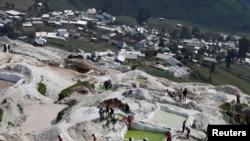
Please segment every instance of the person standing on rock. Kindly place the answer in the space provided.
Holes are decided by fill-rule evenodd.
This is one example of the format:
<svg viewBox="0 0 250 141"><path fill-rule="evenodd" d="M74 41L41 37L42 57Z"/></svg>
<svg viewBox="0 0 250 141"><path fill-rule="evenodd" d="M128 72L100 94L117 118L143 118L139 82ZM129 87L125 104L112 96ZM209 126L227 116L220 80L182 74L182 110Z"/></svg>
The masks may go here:
<svg viewBox="0 0 250 141"><path fill-rule="evenodd" d="M129 141L133 141L135 140L131 137L129 137Z"/></svg>
<svg viewBox="0 0 250 141"><path fill-rule="evenodd" d="M10 46L10 44L9 46L8 44L7 49L10 54L10 49L11 51Z"/></svg>
<svg viewBox="0 0 250 141"><path fill-rule="evenodd" d="M184 120L182 127L182 132L183 134L186 126L186 120Z"/></svg>
<svg viewBox="0 0 250 141"><path fill-rule="evenodd" d="M130 131L131 128L133 117L130 115L129 114L127 118L128 124L128 128Z"/></svg>
<svg viewBox="0 0 250 141"><path fill-rule="evenodd" d="M2 51L7 52L7 47L5 43L4 46L4 50Z"/></svg>
<svg viewBox="0 0 250 141"><path fill-rule="evenodd" d="M189 139L190 132L190 128L188 127L186 127L187 135L187 139Z"/></svg>
<svg viewBox="0 0 250 141"><path fill-rule="evenodd" d="M171 141L172 140L172 136L170 131L167 131L166 136L167 140L165 141Z"/></svg>
<svg viewBox="0 0 250 141"><path fill-rule="evenodd" d="M128 104L126 102L125 106L125 110L126 114L128 114L130 110L130 108Z"/></svg>
<svg viewBox="0 0 250 141"><path fill-rule="evenodd" d="M183 100L186 101L186 97L188 92L186 87L183 91Z"/></svg>
<svg viewBox="0 0 250 141"><path fill-rule="evenodd" d="M99 108L100 121L100 123L103 119L104 121L104 111L102 107Z"/></svg>
<svg viewBox="0 0 250 141"><path fill-rule="evenodd" d="M109 116L111 119L114 113L114 109L112 108L110 108L108 116Z"/></svg>
<svg viewBox="0 0 250 141"><path fill-rule="evenodd" d="M109 114L110 106L109 104L106 105L105 114L108 115Z"/></svg>
<svg viewBox="0 0 250 141"><path fill-rule="evenodd" d="M115 125L116 125L118 121L118 117L116 113L114 114L113 115L112 119L113 129L115 132L116 128L115 130Z"/></svg>
<svg viewBox="0 0 250 141"><path fill-rule="evenodd" d="M236 97L236 103L239 104L240 104L240 94L237 94Z"/></svg>
<svg viewBox="0 0 250 141"><path fill-rule="evenodd" d="M209 130L209 126L212 124L208 124L206 130L206 140L208 140L208 136L209 132L208 134Z"/></svg>
<svg viewBox="0 0 250 141"><path fill-rule="evenodd" d="M95 134L92 134L93 140L93 141L97 141Z"/></svg>

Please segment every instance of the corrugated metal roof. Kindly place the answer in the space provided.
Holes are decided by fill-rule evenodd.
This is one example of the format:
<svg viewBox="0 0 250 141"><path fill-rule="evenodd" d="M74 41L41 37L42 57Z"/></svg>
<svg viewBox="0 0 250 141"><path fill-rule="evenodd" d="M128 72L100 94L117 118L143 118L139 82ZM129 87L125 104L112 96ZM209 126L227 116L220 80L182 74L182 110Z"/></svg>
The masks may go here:
<svg viewBox="0 0 250 141"><path fill-rule="evenodd" d="M127 46L127 44L125 42L121 41L119 41L116 45L120 48L128 47Z"/></svg>
<svg viewBox="0 0 250 141"><path fill-rule="evenodd" d="M179 61L172 57L167 58L166 60L170 65L175 66L182 63L179 62Z"/></svg>
<svg viewBox="0 0 250 141"><path fill-rule="evenodd" d="M117 56L117 60L118 60L122 62L126 61L125 60L125 56L123 55L119 55Z"/></svg>
<svg viewBox="0 0 250 141"><path fill-rule="evenodd" d="M167 59L173 56L165 54L159 53L158 52L156 58L163 59Z"/></svg>

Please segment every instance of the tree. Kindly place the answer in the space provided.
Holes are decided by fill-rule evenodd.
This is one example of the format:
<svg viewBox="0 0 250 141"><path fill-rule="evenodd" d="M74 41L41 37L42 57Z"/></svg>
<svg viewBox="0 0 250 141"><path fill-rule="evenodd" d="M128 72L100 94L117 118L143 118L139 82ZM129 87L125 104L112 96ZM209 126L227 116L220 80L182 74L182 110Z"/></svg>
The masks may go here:
<svg viewBox="0 0 250 141"><path fill-rule="evenodd" d="M14 28L13 27L9 25L6 25L0 28L0 35L3 36L8 36L10 38L14 38L15 37Z"/></svg>
<svg viewBox="0 0 250 141"><path fill-rule="evenodd" d="M146 21L147 23L147 19L151 16L150 10L148 8L145 7L141 8L138 12L137 17L137 21L139 25L143 25Z"/></svg>
<svg viewBox="0 0 250 141"><path fill-rule="evenodd" d="M230 69L230 66L232 62L231 51L228 51L228 53L225 60L226 62L226 68L229 69Z"/></svg>
<svg viewBox="0 0 250 141"><path fill-rule="evenodd" d="M164 35L166 31L165 27L162 27L161 30L162 35Z"/></svg>
<svg viewBox="0 0 250 141"><path fill-rule="evenodd" d="M14 9L15 8L15 4L11 4L11 8Z"/></svg>
<svg viewBox="0 0 250 141"><path fill-rule="evenodd" d="M146 55L145 56L150 58L156 56L157 52L158 51L154 50L148 49L150 50L146 50L142 52Z"/></svg>
<svg viewBox="0 0 250 141"><path fill-rule="evenodd" d="M200 33L200 29L196 27L193 27L192 30L192 34L196 36L196 35Z"/></svg>
<svg viewBox="0 0 250 141"><path fill-rule="evenodd" d="M210 74L212 74L215 70L216 66L215 62L213 62L210 67Z"/></svg>
<svg viewBox="0 0 250 141"><path fill-rule="evenodd" d="M87 23L87 28L90 29L95 29L96 27L96 22L90 21L88 22Z"/></svg>
<svg viewBox="0 0 250 141"><path fill-rule="evenodd" d="M184 39L182 38L187 38L189 34L190 31L188 27L184 26L183 28L182 26L181 33L181 38Z"/></svg>
<svg viewBox="0 0 250 141"><path fill-rule="evenodd" d="M239 45L238 58L243 59L245 58L247 53L249 50L250 43L249 40L244 37L245 38L240 39L239 41Z"/></svg>
<svg viewBox="0 0 250 141"><path fill-rule="evenodd" d="M165 42L163 38L160 38L159 42L159 46L162 47L166 46L165 45Z"/></svg>
<svg viewBox="0 0 250 141"><path fill-rule="evenodd" d="M170 33L171 37L176 38L177 38L178 34L179 34L179 30L178 29L175 29Z"/></svg>

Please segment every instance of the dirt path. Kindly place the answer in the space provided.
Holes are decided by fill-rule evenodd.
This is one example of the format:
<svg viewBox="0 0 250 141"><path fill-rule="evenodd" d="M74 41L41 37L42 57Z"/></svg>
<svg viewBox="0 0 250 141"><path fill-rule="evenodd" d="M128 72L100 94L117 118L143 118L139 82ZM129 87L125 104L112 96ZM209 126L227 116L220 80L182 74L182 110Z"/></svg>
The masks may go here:
<svg viewBox="0 0 250 141"><path fill-rule="evenodd" d="M4 89L15 85L15 83L13 82L2 80L0 78L0 89Z"/></svg>
<svg viewBox="0 0 250 141"><path fill-rule="evenodd" d="M7 53L4 53L0 52L0 64L3 64L8 62L11 57L11 55Z"/></svg>
<svg viewBox="0 0 250 141"><path fill-rule="evenodd" d="M55 123L55 120L59 111L61 111L67 105L49 104L43 104L35 103L35 104L27 106L28 107L23 107L24 111L24 112L27 116L26 121L21 125L19 131L20 129L21 134L24 134L29 133L34 131L38 131L49 127Z"/></svg>

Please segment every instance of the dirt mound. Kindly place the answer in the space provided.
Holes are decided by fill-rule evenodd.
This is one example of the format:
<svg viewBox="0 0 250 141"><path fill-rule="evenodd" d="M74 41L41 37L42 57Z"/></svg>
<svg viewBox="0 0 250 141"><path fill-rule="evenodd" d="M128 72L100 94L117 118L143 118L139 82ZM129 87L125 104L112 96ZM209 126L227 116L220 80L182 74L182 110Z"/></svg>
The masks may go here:
<svg viewBox="0 0 250 141"><path fill-rule="evenodd" d="M71 69L75 70L81 73L85 73L92 69L97 69L97 68L94 64L87 60L77 59L65 59L65 67Z"/></svg>
<svg viewBox="0 0 250 141"><path fill-rule="evenodd" d="M111 107L120 107L122 103L121 100L120 100L116 98L112 99L110 99L104 100L101 104L101 106L105 106L109 105Z"/></svg>

